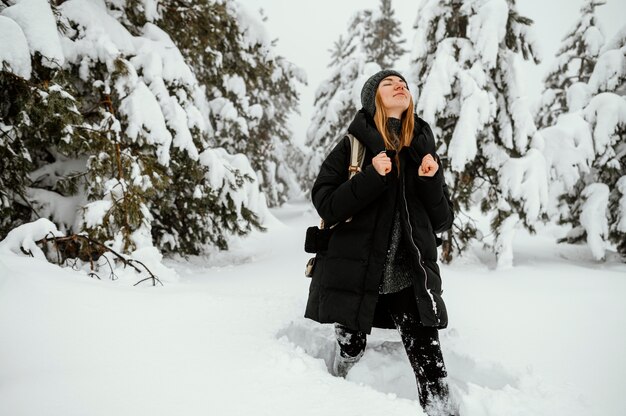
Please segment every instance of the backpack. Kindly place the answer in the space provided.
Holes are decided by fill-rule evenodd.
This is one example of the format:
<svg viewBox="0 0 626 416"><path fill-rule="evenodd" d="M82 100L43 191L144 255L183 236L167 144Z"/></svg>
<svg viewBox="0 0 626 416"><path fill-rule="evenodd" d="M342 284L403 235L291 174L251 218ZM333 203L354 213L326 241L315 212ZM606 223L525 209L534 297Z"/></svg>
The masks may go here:
<svg viewBox="0 0 626 416"><path fill-rule="evenodd" d="M307 228L305 242L305 252L310 253L317 253L326 250L328 246L328 242L333 228L338 224L334 224L329 227L325 227L324 220L321 218L319 227L315 226ZM355 136L349 133L345 134L349 138L351 150L350 155L350 162L348 167L349 175L349 181L356 174L361 171L364 160L365 149ZM312 257L307 262L305 272L305 277L311 277L313 273L316 257ZM351 217L344 221L349 222L353 219Z"/></svg>

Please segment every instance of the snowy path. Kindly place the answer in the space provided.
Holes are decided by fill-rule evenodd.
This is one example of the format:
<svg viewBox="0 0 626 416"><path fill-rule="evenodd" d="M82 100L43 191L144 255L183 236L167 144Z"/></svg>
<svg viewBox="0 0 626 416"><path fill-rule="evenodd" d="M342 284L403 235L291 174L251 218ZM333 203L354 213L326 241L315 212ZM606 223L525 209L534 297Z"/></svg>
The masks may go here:
<svg viewBox="0 0 626 416"><path fill-rule="evenodd" d="M0 256L0 415L335 415L420 415L413 377L395 331L374 331L365 356L344 381L328 375L324 361L332 352L332 329L301 319L309 283L302 273L307 254L301 251L304 228L317 220L305 205L292 205L275 212L284 225L274 225L271 232L252 236L227 253L166 263L176 268L182 279L161 288L134 288L107 281L100 282L26 257ZM455 394L463 416L621 415L626 407L622 388L626 372L626 307L622 300L626 287L626 265L618 264L596 265L582 247L556 247L549 237L523 237L519 237L517 266L509 272L494 272L479 260L442 268L452 326L440 334ZM578 259L566 263L559 255Z"/></svg>

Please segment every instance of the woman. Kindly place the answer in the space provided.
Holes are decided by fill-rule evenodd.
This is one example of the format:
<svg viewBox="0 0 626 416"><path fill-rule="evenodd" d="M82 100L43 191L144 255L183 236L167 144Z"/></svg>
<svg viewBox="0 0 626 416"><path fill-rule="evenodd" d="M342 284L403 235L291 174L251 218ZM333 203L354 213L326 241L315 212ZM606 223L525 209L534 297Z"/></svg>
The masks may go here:
<svg viewBox="0 0 626 416"><path fill-rule="evenodd" d="M413 114L413 102L404 77L394 70L382 70L368 79L361 92L362 109L357 113L348 130L365 148L363 170L348 180L351 146L347 137L340 141L324 161L312 190L313 203L326 225L335 225L327 249L317 255L305 316L321 323L334 323L338 345L332 370L335 375L344 377L364 352L367 334L375 327L398 329L417 380L420 402L429 414L451 414L445 370L437 330L447 326L447 312L442 298L441 280L437 264L436 233L450 229L453 219L452 206L436 154L433 134L427 123Z"/></svg>

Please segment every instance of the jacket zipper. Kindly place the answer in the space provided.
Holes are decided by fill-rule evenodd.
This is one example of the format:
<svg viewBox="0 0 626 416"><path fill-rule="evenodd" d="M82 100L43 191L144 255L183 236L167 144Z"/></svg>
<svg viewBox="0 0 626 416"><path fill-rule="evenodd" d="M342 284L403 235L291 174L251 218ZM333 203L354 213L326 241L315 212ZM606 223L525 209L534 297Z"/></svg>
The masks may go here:
<svg viewBox="0 0 626 416"><path fill-rule="evenodd" d="M410 222L408 204L406 198L405 179L403 175L402 182L402 192L405 209L407 217L407 221L409 228L409 238L413 246L416 250L418 254L418 259L420 267L424 273L425 281L424 279L425 287L426 291L430 298L437 322L439 324L439 319L437 315L437 307L434 299L428 287L428 278L427 273L422 263L421 252L416 244L413 239L412 231L412 227Z"/></svg>

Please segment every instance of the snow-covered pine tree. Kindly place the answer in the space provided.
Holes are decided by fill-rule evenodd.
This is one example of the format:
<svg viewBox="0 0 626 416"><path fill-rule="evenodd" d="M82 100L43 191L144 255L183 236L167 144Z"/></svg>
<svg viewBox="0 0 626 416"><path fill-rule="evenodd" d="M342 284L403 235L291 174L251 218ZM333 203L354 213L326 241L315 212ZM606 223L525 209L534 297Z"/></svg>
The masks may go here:
<svg viewBox="0 0 626 416"><path fill-rule="evenodd" d="M263 115L254 123L250 123L250 136L246 152L252 160L253 165L257 171L261 184L261 188L266 194L271 207L285 202L290 198L300 196L302 191L297 178L297 172L304 162L304 153L293 143L293 134L288 125L289 116L298 106L299 100L295 85L296 81L305 83L305 77L301 70L282 57L276 57L271 65L271 74L259 78L252 100L263 110Z"/></svg>
<svg viewBox="0 0 626 416"><path fill-rule="evenodd" d="M59 229L63 231L73 226L73 215L64 215L54 204L65 196L70 196L75 193L79 173L67 171L63 176L41 175L36 172L48 168L49 173L61 173L64 169L61 163L55 163L65 155L75 156L83 147L89 132L81 129L82 117L77 109L71 85L61 67L65 62L52 9L41 1L29 1L18 4L11 2L12 7L0 6L0 118L0 156L3 166L0 176L0 239L13 228L34 218L50 216L55 210Z"/></svg>
<svg viewBox="0 0 626 416"><path fill-rule="evenodd" d="M34 56L38 40L44 41L47 54L57 45L65 64L60 68L71 86L81 124L74 127L71 119L62 118L63 132L87 132L80 140L70 140L63 148L54 141L65 138L50 137L41 147L50 155L44 164L32 173L27 195L29 204L34 207L45 207L47 216L59 223L59 212L71 219L71 232L85 231L123 251L156 246L164 250L175 250L184 254L198 252L203 245L212 243L224 248L229 232L243 233L259 223L258 215L264 213L264 203L258 191L254 172L244 156L231 156L222 150L208 148L211 126L206 122L210 110L204 91L168 35L151 22L135 27L123 8L115 7L119 2L66 1L57 8L56 21L46 0L23 0L1 11L23 29L30 54ZM82 179L70 190L53 187L71 174ZM143 2L138 10L153 17L158 16L156 2ZM57 23L63 30L57 34ZM30 111L27 107L18 111Z"/></svg>
<svg viewBox="0 0 626 416"><path fill-rule="evenodd" d="M341 35L331 51L331 60L330 64L331 74L316 90L313 117L307 132L306 144L311 150L303 175L302 181L305 189L309 189L319 172L320 167L325 157L336 142L347 130L349 123L355 112L355 99L354 94L355 80L358 76L361 55L356 56L357 48L354 38L344 39Z"/></svg>
<svg viewBox="0 0 626 416"><path fill-rule="evenodd" d="M295 173L296 163L302 160L301 152L294 144L287 123L288 118L297 108L299 100L296 90L297 84L306 82L303 71L273 52L274 44L269 38L260 19L249 13L234 0L159 0L156 8L162 12L153 20L172 36L172 40L180 49L200 83L206 87L205 93L209 103L209 118L213 127L210 145L223 147L230 153L245 153L257 174L261 188L266 194L268 205L278 205L299 194L300 190ZM141 4L137 4L129 14L135 25L142 25L150 16L141 13ZM286 153L295 157L282 159Z"/></svg>
<svg viewBox="0 0 626 416"><path fill-rule="evenodd" d="M543 128L555 124L559 115L568 112L567 103L567 88L577 82L587 83L595 65L599 53L604 43L604 36L599 24L596 14L596 7L606 4L604 0L585 0L580 10L580 17L569 32L564 38L558 51L553 65L544 80L545 89L542 95L540 108L535 119L537 126Z"/></svg>
<svg viewBox="0 0 626 416"><path fill-rule="evenodd" d="M302 151L293 143L293 135L288 124L289 115L298 112L299 97L297 90L297 84L306 83L306 76L303 70L273 52L275 41L270 40L260 21L236 3L233 3L242 29L241 37L243 45L241 56L231 56L227 63L228 67L241 69L241 62L250 62L246 73L241 75L246 82L246 89L250 98L250 110L245 114L249 121L249 135L243 139L245 151L258 175L262 189L265 193L270 207L284 203L290 198L298 196L302 192L297 179L297 172L301 167L304 156Z"/></svg>
<svg viewBox="0 0 626 416"><path fill-rule="evenodd" d="M347 33L339 37L331 50L330 75L318 88L315 95L314 115L307 132L306 144L311 150L309 157L301 178L304 188L310 188L319 171L321 164L326 156L337 142L347 131L348 126L360 104L360 90L366 79L384 67L393 67L396 62L406 51L401 47L402 42L399 21L394 18L390 1L382 0L378 11L364 10L355 13L348 23Z"/></svg>
<svg viewBox="0 0 626 416"><path fill-rule="evenodd" d="M461 253L476 236L477 230L474 222L467 212L476 201L472 199L482 184L481 180L475 180L471 172L463 169L467 156L475 155L479 133L485 129L492 116L494 104L493 98L485 89L488 74L480 59L467 32L469 18L460 0L447 0L442 2L430 0L423 3L414 26L416 31L413 53L411 59L411 76L417 83L418 98L416 107L419 115L429 123L440 141L438 151L444 161L445 173L456 215L453 228L443 235L442 259L449 263L455 254ZM449 168L448 158L455 161L454 169Z"/></svg>
<svg viewBox="0 0 626 416"><path fill-rule="evenodd" d="M419 97L416 111L430 124L440 141L439 151L447 160L446 172L457 211L457 218L453 230L445 236L444 259L449 261L454 251L462 251L476 232L476 227L465 211L477 205L490 216L491 230L495 236L494 248L500 268L512 265L512 240L515 228L521 224L532 231L547 206L547 172L541 150L543 142L537 131L517 80L518 67L515 61L519 54L524 58L537 60L530 30L531 20L519 15L513 0L449 0L441 2L433 0L424 2L418 13L417 29L412 58L414 79L418 80Z"/></svg>
<svg viewBox="0 0 626 416"><path fill-rule="evenodd" d="M255 211L261 208L255 195L259 184L254 171L244 158L231 156L220 149L210 149L217 144L215 138L216 129L209 123L211 111L204 85L199 87L204 81L194 66L193 58L210 61L215 55L208 53L195 55L201 37L210 33L213 39L220 39L222 48L227 50L229 43L228 27L219 23L221 15L225 9L219 2L204 3L178 2L156 0L141 2L132 0L125 3L110 1L110 7L131 33L141 33L142 29L157 24L175 37L166 39L168 49L177 50L173 58L181 61L193 75L193 89L178 79L166 87L179 99L192 101L191 105L183 105L184 109L192 110L200 102L200 110L184 117L179 113L176 122L183 123L189 117L189 133L181 125L178 130L185 133L178 139L191 142L196 149L192 156L176 146L172 147L170 167L172 177L177 179L176 183L169 186L166 192L157 197L159 206L154 213L153 235L160 242L159 247L165 250L179 250L179 246L185 245L184 253L198 253L203 241L209 241L221 248L226 248L226 236L231 233L244 234L259 223ZM243 198L227 191L226 182L235 183L234 192L239 186L246 190ZM215 21L202 21L202 31L198 32L198 17L207 15L209 7ZM173 43L177 39L184 39L180 49ZM219 175L224 175L229 178L224 183L220 182ZM208 212L218 212L220 215L204 215ZM216 176L211 170L219 172ZM207 180L199 182L205 176ZM177 224L173 231L172 224Z"/></svg>
<svg viewBox="0 0 626 416"><path fill-rule="evenodd" d="M374 61L382 68L395 68L397 64L397 60L403 56L407 51L402 47L406 40L402 38L401 26L401 22L395 18L395 11L392 7L391 0L380 0L379 9L371 16L371 28L369 28L369 35L364 38L364 47L368 55L368 61Z"/></svg>
<svg viewBox="0 0 626 416"><path fill-rule="evenodd" d="M607 249L613 244L622 256L626 256L626 65L626 25L602 48L587 84L579 83L572 85L568 91L568 105L572 112L560 116L555 126L547 129L546 149L551 155L551 167L564 183L564 191L561 197L560 222L573 227L562 241L575 242L586 241L596 259L601 260L605 258ZM572 126L576 126L576 133L572 132Z"/></svg>

